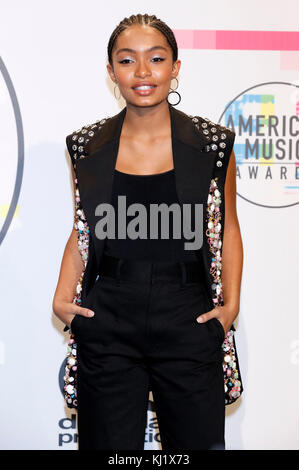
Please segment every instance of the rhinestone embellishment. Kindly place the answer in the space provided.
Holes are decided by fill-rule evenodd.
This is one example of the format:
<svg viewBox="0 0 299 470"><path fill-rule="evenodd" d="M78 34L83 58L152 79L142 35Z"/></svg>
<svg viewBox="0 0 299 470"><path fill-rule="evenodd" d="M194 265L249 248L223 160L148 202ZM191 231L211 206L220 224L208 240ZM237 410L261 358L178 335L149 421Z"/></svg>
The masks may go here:
<svg viewBox="0 0 299 470"><path fill-rule="evenodd" d="M74 303L80 306L81 302L81 298L82 284L88 258L89 240L89 229L84 212L81 206L80 196L79 191L77 177L74 181L75 195L75 210L74 227L77 232L77 239L78 247L84 267L76 286L73 302ZM73 408L77 407L77 352L77 344L74 335L70 328L70 336L67 349L66 362L64 380L64 396L68 407Z"/></svg>
<svg viewBox="0 0 299 470"><path fill-rule="evenodd" d="M207 226L206 234L211 254L211 258L210 273L212 277L212 290L215 292L213 300L215 307L223 304L223 294L221 278L222 266L222 225L221 221L222 219L221 206L222 200L221 193L218 187L218 177L211 179L208 198L206 218ZM234 330L230 329L227 333L222 344L223 358L222 366L223 370L224 378L225 404L229 404L235 401L241 394L241 382L239 374L239 370L237 364L237 357L234 342Z"/></svg>
<svg viewBox="0 0 299 470"><path fill-rule="evenodd" d="M226 148L226 144L224 141L227 137L227 133L223 132L228 128L215 123L208 118L203 116L203 118L190 115L189 114L189 118L191 118L199 132L201 132L207 141L212 141L211 145L206 145L204 148L207 153L211 150L216 151L218 148L218 144L221 149ZM216 163L217 168L221 168L223 164L221 160L217 160ZM221 151L218 154L219 158L223 159L225 153ZM221 140L221 142L218 141Z"/></svg>
<svg viewBox="0 0 299 470"><path fill-rule="evenodd" d="M76 176L74 182L75 198L75 206L74 227L77 232L77 239L78 249L80 253L83 264L83 270L76 285L75 294L72 302L80 306L81 302L82 284L88 259L90 230L82 207L79 190L77 177ZM70 336L67 348L65 372L63 379L64 379L64 395L66 404L70 408L77 408L77 368L78 364L77 359L77 345L74 333L70 327ZM86 143L90 140L78 135L88 133L91 138L94 134L94 130L88 132L88 128L99 129L102 127L94 124L91 126L84 126L72 136L72 141L85 142ZM79 146L78 150L81 152L80 158L85 157L84 153L84 146ZM76 153L71 154L75 160L79 157ZM76 150L78 145L73 145L71 150ZM73 167L76 171L76 162ZM106 119L100 122L106 122Z"/></svg>
<svg viewBox="0 0 299 470"><path fill-rule="evenodd" d="M83 145L78 146L74 144L72 147L73 150L79 152L79 155L76 153L73 154L73 158L76 159L81 158L79 159L86 157L84 153L85 149L84 150L84 143L85 144L91 139L86 139L86 138L82 136L86 134L90 137L94 136L96 131L99 131L102 127L110 118L110 116L101 120L98 120L93 123L88 125L84 125L81 129L74 131L72 137L72 141L76 141L80 144L83 144Z"/></svg>

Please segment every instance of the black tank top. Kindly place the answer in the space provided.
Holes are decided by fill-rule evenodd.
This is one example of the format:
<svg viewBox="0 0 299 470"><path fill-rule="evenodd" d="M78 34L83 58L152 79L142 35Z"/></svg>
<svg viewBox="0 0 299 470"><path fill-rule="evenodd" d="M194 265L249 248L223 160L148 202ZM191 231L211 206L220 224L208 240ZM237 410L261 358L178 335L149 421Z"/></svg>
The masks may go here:
<svg viewBox="0 0 299 470"><path fill-rule="evenodd" d="M181 233L180 238L173 239L173 219L171 210L169 210L169 238L161 239L161 219L159 215L158 232L158 238L154 239L150 237L150 204L157 204L166 203L168 207L173 203L179 203L176 191L174 169L162 173L147 175L137 175L124 173L115 169L112 192L111 204L113 205L115 213L115 239L107 238L105 240L104 251L107 255L122 258L138 259L156 261L198 261L194 250L188 250L184 249L184 242L193 242L194 239L185 239L183 233L181 221ZM146 238L140 238L132 239L127 235L124 239L118 238L118 195L126 196L125 203L126 212L131 204L140 203L145 206L147 218ZM132 215L126 215L127 227L130 222L138 216L138 211ZM194 212L192 206L191 215L191 230L194 230ZM135 228L136 232L141 232L141 228L138 224Z"/></svg>

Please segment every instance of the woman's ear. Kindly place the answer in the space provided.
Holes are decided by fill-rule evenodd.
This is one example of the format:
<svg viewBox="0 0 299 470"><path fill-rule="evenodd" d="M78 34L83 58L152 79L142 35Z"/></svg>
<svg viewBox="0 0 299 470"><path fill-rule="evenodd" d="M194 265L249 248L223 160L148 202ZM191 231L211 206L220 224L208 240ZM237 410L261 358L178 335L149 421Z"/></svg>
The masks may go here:
<svg viewBox="0 0 299 470"><path fill-rule="evenodd" d="M109 62L106 66L107 68L108 73L111 79L115 84L117 83L116 78L112 67Z"/></svg>

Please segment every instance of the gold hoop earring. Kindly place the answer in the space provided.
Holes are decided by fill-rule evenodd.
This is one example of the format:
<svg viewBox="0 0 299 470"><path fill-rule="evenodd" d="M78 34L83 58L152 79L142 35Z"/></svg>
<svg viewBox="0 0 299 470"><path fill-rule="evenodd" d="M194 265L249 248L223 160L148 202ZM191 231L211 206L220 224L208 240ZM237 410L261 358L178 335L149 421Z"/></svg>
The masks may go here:
<svg viewBox="0 0 299 470"><path fill-rule="evenodd" d="M174 76L171 80L171 82L174 78L177 82L177 84L176 88L172 88L170 85L170 88L173 92L174 91L178 88L179 83L177 78L175 77Z"/></svg>
<svg viewBox="0 0 299 470"><path fill-rule="evenodd" d="M179 104L181 100L181 95L176 91L174 90L177 90L178 86L179 83L177 78L175 77L172 78L176 80L177 80L177 87L174 89L170 87L170 91L171 90L168 94L167 98L167 102L173 106L175 106ZM179 99L177 103L171 103L168 101L168 97L172 94L177 94Z"/></svg>
<svg viewBox="0 0 299 470"><path fill-rule="evenodd" d="M118 98L115 93L116 88L119 88L117 84L116 84L114 88L114 95L117 100L119 100L121 97L121 92L120 91L118 92L120 93Z"/></svg>

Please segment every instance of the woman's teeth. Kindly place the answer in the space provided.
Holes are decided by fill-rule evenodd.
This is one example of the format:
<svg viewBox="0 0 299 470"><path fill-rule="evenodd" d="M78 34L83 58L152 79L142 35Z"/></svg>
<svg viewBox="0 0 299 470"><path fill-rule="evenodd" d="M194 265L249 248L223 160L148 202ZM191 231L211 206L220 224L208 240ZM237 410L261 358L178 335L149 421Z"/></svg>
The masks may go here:
<svg viewBox="0 0 299 470"><path fill-rule="evenodd" d="M134 87L134 89L141 90L147 90L155 87L153 86L141 86L137 87Z"/></svg>

